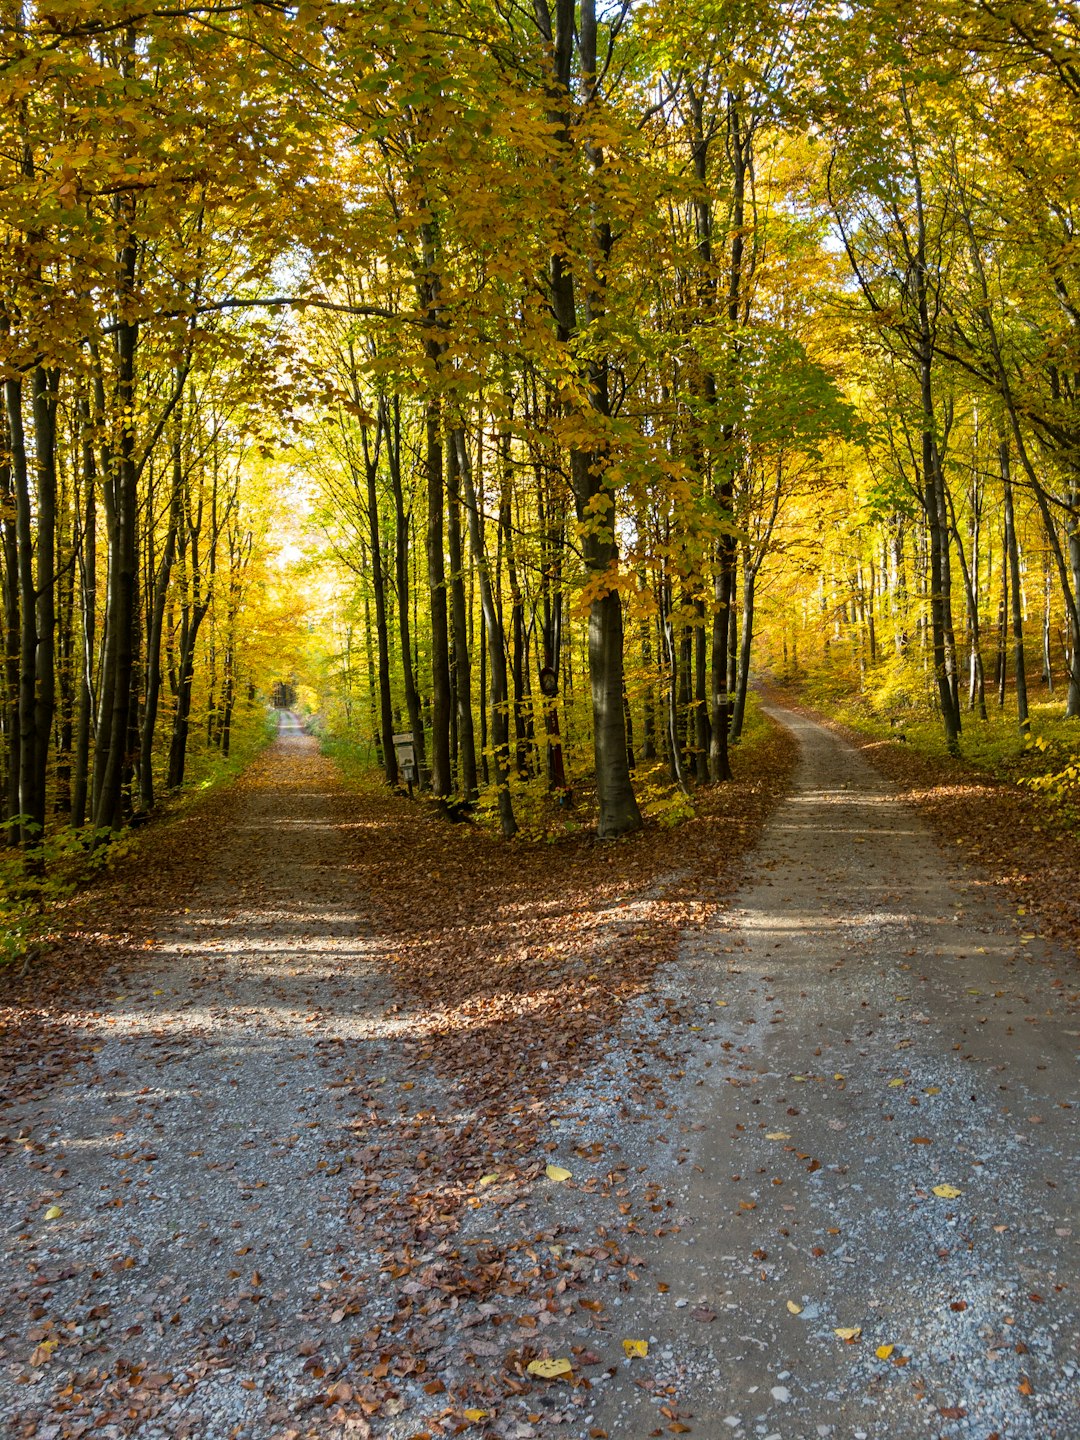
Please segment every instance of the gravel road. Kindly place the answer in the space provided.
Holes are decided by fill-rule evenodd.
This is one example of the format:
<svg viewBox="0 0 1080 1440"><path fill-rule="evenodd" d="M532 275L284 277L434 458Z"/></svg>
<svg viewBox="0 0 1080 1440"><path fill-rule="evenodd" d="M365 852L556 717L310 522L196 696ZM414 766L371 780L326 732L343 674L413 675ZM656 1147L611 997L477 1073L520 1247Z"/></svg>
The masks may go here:
<svg viewBox="0 0 1080 1440"><path fill-rule="evenodd" d="M776 710L802 743L793 791L777 812L750 866L753 875L716 931L694 937L664 976L666 999L692 1034L669 1107L679 1121L660 1142L647 1133L623 1150L665 1185L668 1234L638 1241L649 1278L634 1291L633 1334L650 1342L648 1359L621 1360L595 1412L595 1423L615 1438L667 1433L666 1402L698 1436L798 1440L965 1436L1073 1440L1080 1435L1080 1209L1078 1205L1077 960L1034 939L1028 925L930 836L913 813L848 745L806 718ZM655 1005L628 1019L628 1028L671 1029Z"/></svg>
<svg viewBox="0 0 1080 1440"><path fill-rule="evenodd" d="M327 1330L344 1351L359 1327L358 1280L374 1267L349 1219L348 1147L356 1142L354 1080L385 1073L394 1064L394 994L358 911L349 872L356 800L292 715L283 716L278 742L244 775L233 834L207 834L205 876L186 914L164 924L145 968L86 1016L97 1054L58 1088L1 1115L0 1126L17 1144L0 1182L0 1435L45 1440L84 1433L215 1440L283 1434L319 1388L300 1351L306 1338Z"/></svg>
<svg viewBox="0 0 1080 1440"><path fill-rule="evenodd" d="M408 998L398 994L353 873L362 806L288 716L279 740L240 782L233 834L208 836L205 876L186 913L162 919L155 948L83 1017L96 1053L56 1088L0 1107L0 1136L9 1142L0 1189L0 1434L26 1440L135 1435L141 1440L319 1440L466 1433L484 1437L636 1440L673 1433L769 1440L914 1440L919 1437L1078 1438L1077 959L1055 950L937 842L852 749L806 718L776 711L803 745L795 785L748 864L752 878L717 924L689 936L656 990L626 1008L620 1034L559 1097L559 1120L541 1156L573 1172L569 1181L503 1179L477 1194L457 1244L516 1250L523 1276L562 1275L513 1332L573 1361L574 1377L514 1387L473 1418L448 1402L478 1370L503 1374L516 1300L442 1296L429 1366L401 1376L397 1400L368 1419L352 1389L376 1319L392 1324L395 1305L424 1306L422 1279L396 1292L380 1262L380 1201L355 1208L357 1168L370 1180L394 1143L424 1155L424 1129L470 1122L410 1048ZM382 1089L422 1093L417 1125L401 1142L372 1102ZM388 1174L370 1194L404 1194ZM625 1340L646 1341L648 1355L627 1357Z"/></svg>

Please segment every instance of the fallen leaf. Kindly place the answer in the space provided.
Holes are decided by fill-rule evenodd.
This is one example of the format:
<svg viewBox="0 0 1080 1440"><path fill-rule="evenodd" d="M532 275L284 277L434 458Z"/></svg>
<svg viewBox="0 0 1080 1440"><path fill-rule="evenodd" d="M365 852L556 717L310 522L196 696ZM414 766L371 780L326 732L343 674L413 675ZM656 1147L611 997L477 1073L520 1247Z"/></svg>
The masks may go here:
<svg viewBox="0 0 1080 1440"><path fill-rule="evenodd" d="M768 1132L765 1138L771 1141L783 1141L791 1139L791 1135L786 1132Z"/></svg>
<svg viewBox="0 0 1080 1440"><path fill-rule="evenodd" d="M545 1379L551 1379L573 1374L572 1362L568 1358L535 1359L526 1366L527 1373Z"/></svg>
<svg viewBox="0 0 1080 1440"><path fill-rule="evenodd" d="M53 1204L44 1213L45 1220L54 1220L63 1217L63 1210L59 1205Z"/></svg>
<svg viewBox="0 0 1080 1440"><path fill-rule="evenodd" d="M644 1358L648 1356L648 1342L645 1340L623 1339L622 1344L624 1352L629 1359L635 1357Z"/></svg>
<svg viewBox="0 0 1080 1440"><path fill-rule="evenodd" d="M877 1347L875 1351L876 1357L882 1360L888 1360L893 1353L895 1348L894 1344L884 1344Z"/></svg>
<svg viewBox="0 0 1080 1440"><path fill-rule="evenodd" d="M954 1199L958 1198L962 1195L962 1191L956 1187L948 1184L944 1184L933 1187L933 1194L942 1199Z"/></svg>
<svg viewBox="0 0 1080 1440"><path fill-rule="evenodd" d="M786 1302L786 1309L793 1315L801 1314L803 1307L794 1301L790 1300Z"/></svg>
<svg viewBox="0 0 1080 1440"><path fill-rule="evenodd" d="M853 1327L844 1327L834 1328L834 1334L846 1342L853 1342L861 1337L862 1331L860 1326Z"/></svg>
<svg viewBox="0 0 1080 1440"><path fill-rule="evenodd" d="M548 1164L545 1168L545 1173L548 1178L555 1182L562 1183L571 1178L571 1172L565 1168L552 1164Z"/></svg>
<svg viewBox="0 0 1080 1440"><path fill-rule="evenodd" d="M491 1173L481 1176L478 1182L479 1186L486 1186L496 1182L499 1178L497 1174Z"/></svg>
<svg viewBox="0 0 1080 1440"><path fill-rule="evenodd" d="M488 1413L486 1410L470 1408L463 1411L463 1415L465 1419L471 1422L477 1422L487 1418Z"/></svg>

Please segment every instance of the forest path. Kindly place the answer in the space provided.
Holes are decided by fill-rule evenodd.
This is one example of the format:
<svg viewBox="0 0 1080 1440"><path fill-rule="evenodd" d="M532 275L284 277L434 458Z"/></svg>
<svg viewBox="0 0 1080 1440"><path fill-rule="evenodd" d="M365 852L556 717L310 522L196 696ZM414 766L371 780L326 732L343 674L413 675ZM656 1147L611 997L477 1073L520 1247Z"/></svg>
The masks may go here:
<svg viewBox="0 0 1080 1440"><path fill-rule="evenodd" d="M969 1435L1071 1440L1080 1435L1078 1142L1076 958L1044 944L969 870L942 849L913 812L849 745L800 714L772 711L799 739L802 752L792 791L777 809L750 863L753 878L713 930L692 936L660 979L673 1012L703 1028L667 1108L678 1117L680 1155L663 1143L641 1153L672 1204L659 1217L669 1232L638 1241L649 1279L636 1292L623 1334L651 1340L648 1360L622 1361L596 1410L597 1423L614 1438L667 1434L673 1414L697 1435L803 1440ZM849 1342L834 1331L862 1327ZM669 1414L657 1411L670 1385Z"/></svg>
<svg viewBox="0 0 1080 1440"><path fill-rule="evenodd" d="M0 1434L14 1439L387 1440L464 1433L486 1440L642 1440L657 1433L787 1440L907 1440L926 1435L1076 1440L1077 1234L1076 959L1027 936L1003 902L946 851L851 748L803 717L777 711L803 747L795 782L747 863L752 877L720 918L685 931L680 957L634 988L635 957L688 916L680 879L649 867L668 854L657 831L623 846L502 847L468 827L450 828L404 802L355 792L292 721L217 808L200 883L181 913L174 894L155 897L156 941L72 1021L90 1059L0 1107ZM574 1379L532 1380L523 1372L533 1356L570 1357ZM597 1043L587 1007L602 995L622 1023ZM626 1339L648 1340L647 1358L625 1358Z"/></svg>
<svg viewBox="0 0 1080 1440"><path fill-rule="evenodd" d="M357 909L348 832L356 820L356 799L291 714L282 715L278 740L239 781L226 833L206 833L204 876L185 913L163 922L146 965L116 983L124 990L99 1002L85 1025L97 1053L60 1085L4 1113L4 1125L19 1142L4 1165L0 1199L0 1434L32 1437L137 1434L141 1440L280 1434L321 1388L304 1370L303 1342L325 1331L346 1351L358 1325L359 1274L373 1268L349 1222L350 1176L346 1153L364 1119L356 1082L386 1080L393 1067L394 993Z"/></svg>

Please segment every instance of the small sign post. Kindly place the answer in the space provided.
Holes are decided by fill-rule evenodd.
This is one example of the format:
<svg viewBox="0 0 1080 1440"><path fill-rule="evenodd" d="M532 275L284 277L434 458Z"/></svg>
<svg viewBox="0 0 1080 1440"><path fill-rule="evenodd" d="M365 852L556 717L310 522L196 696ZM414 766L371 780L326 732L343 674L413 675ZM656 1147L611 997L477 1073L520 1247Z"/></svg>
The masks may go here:
<svg viewBox="0 0 1080 1440"><path fill-rule="evenodd" d="M406 783L409 795L412 796L414 785L419 783L419 777L414 740L410 732L395 733L392 738L399 769Z"/></svg>

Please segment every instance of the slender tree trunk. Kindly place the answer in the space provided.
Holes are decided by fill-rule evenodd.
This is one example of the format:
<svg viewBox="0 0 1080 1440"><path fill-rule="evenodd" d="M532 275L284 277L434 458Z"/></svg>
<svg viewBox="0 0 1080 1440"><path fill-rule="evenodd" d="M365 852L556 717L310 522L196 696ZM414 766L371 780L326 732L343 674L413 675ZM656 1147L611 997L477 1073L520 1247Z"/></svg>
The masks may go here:
<svg viewBox="0 0 1080 1440"><path fill-rule="evenodd" d="M444 502L443 449L440 436L440 419L438 401L428 400L425 418L426 436L427 524L426 548L430 598L432 694L432 792L442 802L452 793L450 743L451 697L447 596L444 551Z"/></svg>
<svg viewBox="0 0 1080 1440"><path fill-rule="evenodd" d="M1015 676L1018 724L1022 735L1029 735L1030 729L1024 646L1019 551L1017 539L1008 442L1002 438L998 448L1004 496L1004 512L1006 543L1010 581L1010 592L1013 628Z"/></svg>
<svg viewBox="0 0 1080 1440"><path fill-rule="evenodd" d="M1073 595L1080 596L1080 479L1074 467L1070 475L1069 498L1070 507L1066 519L1066 536ZM1069 636L1069 669L1066 714L1067 719L1080 716L1080 623L1066 604Z"/></svg>
<svg viewBox="0 0 1080 1440"><path fill-rule="evenodd" d="M460 479L463 487L471 551L478 573L482 612L487 635L491 677L491 722L493 766L502 834L511 839L518 829L509 787L509 705L505 639L501 617L496 606L489 561L481 529L480 513L465 433L458 428L451 437L456 454Z"/></svg>
<svg viewBox="0 0 1080 1440"><path fill-rule="evenodd" d="M108 660L111 670L111 713L105 734L108 742L99 778L95 767L96 803L94 821L97 832L118 829L122 822L122 796L131 709L136 617L138 497L134 423L135 405L135 359L138 340L137 323L121 317L116 334L116 401L120 422L120 448L116 456L114 483L116 536L114 564L111 568L107 607ZM124 243L120 258L121 280L116 311L124 317L133 289L138 250L133 238Z"/></svg>
<svg viewBox="0 0 1080 1440"><path fill-rule="evenodd" d="M644 761L654 761L657 755L656 738L656 695L651 638L651 627L648 617L643 617L640 623L639 634L643 672L646 678L643 701L643 729L642 756ZM702 703L707 707L707 693Z"/></svg>
<svg viewBox="0 0 1080 1440"><path fill-rule="evenodd" d="M35 685L38 642L37 633L37 601L33 567L33 522L23 416L23 397L21 381L9 379L5 384L5 398L10 440L11 474L15 500L19 585L20 640L19 655L19 787L18 813L23 817L19 837L25 845L31 845L40 839L44 824L44 796L38 791L37 736L35 706Z"/></svg>
<svg viewBox="0 0 1080 1440"><path fill-rule="evenodd" d="M409 516L405 508L400 461L401 449L400 401L395 395L392 406L386 401L380 402L387 447L388 466L394 502L395 522L395 566L397 597L397 612L406 704L419 773L426 769L426 755L424 721L417 684L410 623L409 529Z"/></svg>
<svg viewBox="0 0 1080 1440"><path fill-rule="evenodd" d="M744 725L754 626L757 569L748 559L744 561L742 589L742 618L737 685L732 710L731 734L733 742L740 739Z"/></svg>
<svg viewBox="0 0 1080 1440"><path fill-rule="evenodd" d="M163 625L179 530L183 484L183 468L178 416L178 433L173 443L171 461L172 483L166 537L154 579L147 637L146 678L141 734L140 801L145 810L152 809L155 801L153 766L153 751L162 679L161 656Z"/></svg>
<svg viewBox="0 0 1080 1440"><path fill-rule="evenodd" d="M1009 578L1010 573L1007 536L1003 541L1002 551L1001 590L998 614L998 636L996 677L996 686L999 709L1004 708L1008 667Z"/></svg>
<svg viewBox="0 0 1080 1440"><path fill-rule="evenodd" d="M732 599L730 566L725 557L725 546L722 541L718 558L718 569L714 582L711 671L713 679L710 772L713 782L722 782L732 779L728 749L731 709L731 697L727 689L728 619Z"/></svg>
<svg viewBox="0 0 1080 1440"><path fill-rule="evenodd" d="M472 675L468 631L468 619L464 581L464 563L461 529L460 460L456 437L449 447L447 468L448 488L448 537L451 572L451 604L455 659L455 695L461 775L461 789L465 799L471 801L479 794L472 703Z"/></svg>
<svg viewBox="0 0 1080 1440"><path fill-rule="evenodd" d="M0 447L0 516L2 527L4 565L3 584L4 631L4 731L7 742L5 783L4 820L10 820L19 814L20 746L20 579L16 499L9 448L11 436L8 420L4 387L0 387L0 416L4 437ZM18 844L18 828L9 826L3 833L8 845Z"/></svg>
<svg viewBox="0 0 1080 1440"><path fill-rule="evenodd" d="M58 498L57 569L58 573L56 630L57 636L56 659L57 708L55 729L56 757L56 788L54 811L70 818L72 803L72 755L74 739L76 679L75 630L76 609L75 596L79 488L77 482L73 496L67 493L67 486L63 484Z"/></svg>
<svg viewBox="0 0 1080 1440"><path fill-rule="evenodd" d="M378 659L378 686L379 720L382 737L383 764L386 783L392 787L398 783L398 768L393 736L394 731L385 578L383 566L377 487L378 448L370 452L365 432L364 453L366 480L366 501L372 586L375 602L375 624Z"/></svg>
<svg viewBox="0 0 1080 1440"><path fill-rule="evenodd" d="M167 782L169 789L175 789L183 784L186 768L187 743L189 736L197 636L210 604L205 601L192 605L189 621L182 638L178 669L178 683L176 703L170 746Z"/></svg>
<svg viewBox="0 0 1080 1440"><path fill-rule="evenodd" d="M696 729L694 762L695 778L699 783L707 783L709 776L709 754L711 743L711 731L708 698L708 671L707 656L706 611L704 600L699 597L694 600L695 622L693 627L694 685L694 712Z"/></svg>

